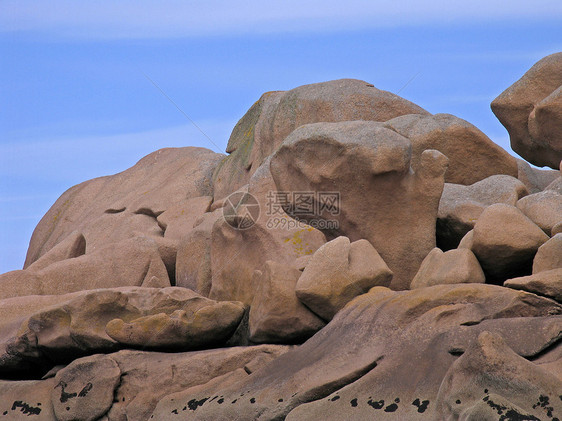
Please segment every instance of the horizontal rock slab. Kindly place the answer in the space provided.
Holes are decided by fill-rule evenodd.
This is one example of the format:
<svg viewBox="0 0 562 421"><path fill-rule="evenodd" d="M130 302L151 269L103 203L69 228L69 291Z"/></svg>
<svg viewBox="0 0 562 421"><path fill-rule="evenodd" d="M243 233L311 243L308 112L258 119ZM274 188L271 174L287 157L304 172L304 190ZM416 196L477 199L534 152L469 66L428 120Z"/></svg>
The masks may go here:
<svg viewBox="0 0 562 421"><path fill-rule="evenodd" d="M504 286L515 289L528 291L536 294L552 298L559 302L562 302L562 268L559 268L540 272L529 276L510 279L504 282Z"/></svg>
<svg viewBox="0 0 562 421"><path fill-rule="evenodd" d="M29 269L9 272L0 276L0 299L28 295L47 295L64 294L84 290L130 286L171 287L168 273L159 251L159 244L151 238L145 237L136 237L103 247L94 252L77 257L55 262L40 270L34 270L32 265Z"/></svg>
<svg viewBox="0 0 562 421"><path fill-rule="evenodd" d="M278 358L246 379L223 388L211 384L207 390L201 390L163 407L167 411L177 411L195 420L272 420L285 418L289 420L316 419L370 419L393 411L393 419L431 419L435 414L435 401L441 383L449 367L484 329L494 332L508 332L519 329L526 333L520 336L512 335L505 338L511 349L526 356L537 355L558 339L562 320L562 306L552 300L498 286L479 284L443 285L409 291L395 292L383 287L377 287L353 300L323 329L302 345ZM167 420L170 412L161 412L157 407L153 418ZM198 402L197 406L189 406L188 402Z"/></svg>
<svg viewBox="0 0 562 421"><path fill-rule="evenodd" d="M99 354L77 359L48 379L35 381L0 381L0 416L10 420L35 419L48 421L57 420L77 420L92 421L100 419L108 421L135 420L147 420L159 401L166 396L187 389L232 376L244 378L289 350L288 346L264 345L260 346L227 348L206 351L170 353L139 351L122 351L105 355Z"/></svg>
<svg viewBox="0 0 562 421"><path fill-rule="evenodd" d="M226 342L234 332L244 313L243 304L233 302L216 302L200 296L191 290L176 287L162 288L145 288L124 287L120 288L94 290L56 296L30 296L1 300L0 314L0 373L20 373L32 368L38 374L54 365L68 362L74 358L99 352L111 352L122 348L135 347L186 350L218 345Z"/></svg>

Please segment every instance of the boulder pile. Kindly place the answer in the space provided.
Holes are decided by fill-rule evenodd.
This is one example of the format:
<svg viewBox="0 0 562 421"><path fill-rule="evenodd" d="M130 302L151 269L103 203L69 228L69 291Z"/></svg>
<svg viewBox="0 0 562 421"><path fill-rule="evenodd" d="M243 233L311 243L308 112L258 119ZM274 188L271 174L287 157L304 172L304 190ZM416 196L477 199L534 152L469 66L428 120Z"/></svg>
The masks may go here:
<svg viewBox="0 0 562 421"><path fill-rule="evenodd" d="M245 420L562 420L562 52L542 59L492 103L492 109L510 133L513 149L532 165L547 165L555 170L540 170L508 154L470 123L449 114L433 115L405 99L358 80L338 80L264 94L237 123L224 155L196 147L159 149L120 174L90 180L69 189L54 204L33 231L24 268L0 275L0 420L34 419L50 421Z"/></svg>

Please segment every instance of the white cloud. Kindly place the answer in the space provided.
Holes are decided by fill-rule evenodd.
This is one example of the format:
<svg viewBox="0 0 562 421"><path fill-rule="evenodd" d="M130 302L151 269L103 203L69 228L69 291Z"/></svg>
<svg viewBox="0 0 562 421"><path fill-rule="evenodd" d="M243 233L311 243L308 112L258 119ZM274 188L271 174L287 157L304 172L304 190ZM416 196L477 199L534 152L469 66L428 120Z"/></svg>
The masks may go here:
<svg viewBox="0 0 562 421"><path fill-rule="evenodd" d="M540 0L534 2L515 0L508 3L490 0L458 1L405 1L327 0L243 1L211 0L206 2L170 0L157 1L139 0L109 1L92 1L57 0L46 2L38 2L26 0L3 0L0 7L0 31L19 31L34 30L45 31L62 36L94 38L143 38L176 37L222 34L271 33L302 31L320 31L361 28L391 27L409 25L516 19L555 19L562 16L562 3L558 0Z"/></svg>

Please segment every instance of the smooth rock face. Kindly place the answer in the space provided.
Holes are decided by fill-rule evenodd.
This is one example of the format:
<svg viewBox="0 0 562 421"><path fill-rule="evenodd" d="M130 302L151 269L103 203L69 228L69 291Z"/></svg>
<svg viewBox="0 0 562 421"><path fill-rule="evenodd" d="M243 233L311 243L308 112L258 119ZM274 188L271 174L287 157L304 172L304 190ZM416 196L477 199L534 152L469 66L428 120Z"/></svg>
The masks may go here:
<svg viewBox="0 0 562 421"><path fill-rule="evenodd" d="M365 238L373 245L394 274L390 288L407 289L423 259L435 246L435 224L438 205L443 187L443 175L447 166L447 158L438 151L424 151L416 174L410 171L411 143L405 138L375 122L320 123L301 126L288 137L271 158L271 171L278 191L317 192L339 192L339 206L328 208L320 206L322 199L317 200L315 212L298 218L308 221L328 221L336 223L337 229L323 229L330 240L343 234L353 241ZM294 201L288 204L296 210Z"/></svg>
<svg viewBox="0 0 562 421"><path fill-rule="evenodd" d="M438 248L434 248L424 260L418 272L412 281L411 289L443 284L474 283L485 283L485 276L476 257L469 249L457 249L448 251L444 253Z"/></svg>
<svg viewBox="0 0 562 421"><path fill-rule="evenodd" d="M208 212L212 202L212 196L202 196L185 200L169 208L157 217L157 221L164 231L164 237L173 239L180 240L191 232L197 219L201 217L204 213Z"/></svg>
<svg viewBox="0 0 562 421"><path fill-rule="evenodd" d="M384 126L393 130L412 141L412 156L411 165L415 172L419 169L421 155L424 150L431 149L437 150L444 154L449 160L449 166L445 174L445 182L458 184L469 185L496 174L505 174L516 178L518 174L517 161L499 146L494 143L483 133L474 126L466 121L449 114L424 115L419 114L398 117L386 122Z"/></svg>
<svg viewBox="0 0 562 421"><path fill-rule="evenodd" d="M181 239L178 248L176 262L176 286L192 289L204 296L208 296L211 288L211 235L214 223L218 220L223 218L223 213L221 208L214 211L206 213L199 218L192 229L186 236Z"/></svg>
<svg viewBox="0 0 562 421"><path fill-rule="evenodd" d="M559 397L562 386L562 380L539 366L516 354L499 335L488 332L482 332L475 343L453 364L447 373L440 388L436 404L440 419L487 419L534 420L562 418L562 401Z"/></svg>
<svg viewBox="0 0 562 421"><path fill-rule="evenodd" d="M294 266L297 259L314 253L326 240L322 232L304 223L298 223L287 216L283 209L277 209L274 215L269 215L268 204L270 195L277 191L269 169L268 159L252 177L248 189L249 194L242 197L251 201L249 205L253 209L258 203L260 211L259 216L248 229L237 229L230 225L225 218L220 218L213 224L211 239L211 254L212 284L209 297L216 300L233 300L240 301L249 306L254 299L255 291L252 282L254 271L262 268L266 261L271 260L290 267ZM230 222L245 215L247 203L242 201L236 208L237 214L230 218Z"/></svg>
<svg viewBox="0 0 562 421"><path fill-rule="evenodd" d="M68 259L75 258L84 255L86 250L86 241L83 235L79 232L75 231L41 257L27 268L30 271L39 271L46 268L52 264L58 262Z"/></svg>
<svg viewBox="0 0 562 421"><path fill-rule="evenodd" d="M549 239L545 233L520 211L516 207L503 204L495 204L487 208L481 215L474 227L472 250L478 259L486 276L488 282L499 283L512 277L527 275L531 273L533 259L539 247Z"/></svg>
<svg viewBox="0 0 562 421"><path fill-rule="evenodd" d="M231 154L221 162L213 177L215 188L215 200L221 199L249 182L250 177L259 167L277 148L292 131L304 124L320 122L334 122L360 120L384 122L400 115L413 114L429 114L424 109L392 93L378 89L366 82L352 79L342 79L332 81L301 86L289 91L266 92L250 109L237 124L232 133L226 151Z"/></svg>
<svg viewBox="0 0 562 421"><path fill-rule="evenodd" d="M562 302L562 268L558 268L539 272L530 276L528 276L510 279L504 282L504 286L515 289L523 290L544 296L552 298L559 302Z"/></svg>
<svg viewBox="0 0 562 421"><path fill-rule="evenodd" d="M202 402L195 408L184 411L194 420L268 420L349 419L362 420L376 418L391 412L390 419L432 419L437 416L435 402L441 382L451 364L484 330L501 334L515 352L526 357L537 355L558 337L562 323L562 307L551 300L493 285L465 284L461 285L442 285L410 291L395 292L383 287L377 287L353 300L323 329L302 345L278 358L243 381L221 388L216 385L185 397L173 407L167 404L166 409L180 412L187 402Z"/></svg>
<svg viewBox="0 0 562 421"><path fill-rule="evenodd" d="M558 169L562 156L562 139L560 135L562 128L562 108L561 95L562 75L562 53L556 53L542 59L538 62L517 81L496 98L491 105L492 111L509 132L512 149L532 164L539 166L549 166L554 169Z"/></svg>
<svg viewBox="0 0 562 421"><path fill-rule="evenodd" d="M392 278L392 273L375 249L367 240L359 240L352 243L348 238L341 236L327 243L317 250L296 283L296 296L310 309L325 320L330 320L350 301L357 296L365 293L375 286L388 286Z"/></svg>
<svg viewBox="0 0 562 421"><path fill-rule="evenodd" d="M463 236L473 228L478 218L487 206L497 203L504 203L515 206L520 198L527 195L528 191L524 184L515 178L505 175L494 175L468 186L456 184L445 183L442 195L439 204L437 226L437 245L445 250L457 247Z"/></svg>
<svg viewBox="0 0 562 421"><path fill-rule="evenodd" d="M35 296L14 298L2 301L0 329L0 372L24 371L30 364L41 367L54 363L66 363L69 359L98 352L111 352L126 346L186 350L224 343L232 335L244 312L243 306L239 303L222 302L218 303L203 297L187 289L174 287L166 288L125 288L85 291L65 295L39 297Z"/></svg>
<svg viewBox="0 0 562 421"><path fill-rule="evenodd" d="M300 302L295 292L295 287L301 274L300 270L293 268L288 268L284 265L271 261L267 261L261 271L255 270L253 282L256 292L251 307L249 318L250 340L256 343L281 343L300 342L307 339L323 327L325 323Z"/></svg>
<svg viewBox="0 0 562 421"><path fill-rule="evenodd" d="M84 234L87 243L86 254L99 247L137 236L139 232L145 235L164 235L155 218L170 207L192 197L212 195L211 177L215 167L224 155L215 153L207 149L188 147L162 149L143 158L133 167L115 175L93 179L70 188L59 198L38 224L32 237L24 267L26 268L74 231L78 231Z"/></svg>
<svg viewBox="0 0 562 421"><path fill-rule="evenodd" d="M562 196L556 192L551 190L545 190L545 191L527 196L520 199L517 203L518 208L548 235L551 235L552 228L558 223L562 221Z"/></svg>
<svg viewBox="0 0 562 421"><path fill-rule="evenodd" d="M533 262L533 268L532 270L533 274L553 269L562 268L562 234L556 234L539 248Z"/></svg>
<svg viewBox="0 0 562 421"><path fill-rule="evenodd" d="M152 239L145 237L136 237L101 248L94 252L77 257L56 262L39 271L29 270L15 271L0 275L0 298L8 298L16 296L35 295L47 295L64 294L81 290L127 286L140 286L150 283L152 287L169 287L170 283L167 270L161 258L157 243Z"/></svg>

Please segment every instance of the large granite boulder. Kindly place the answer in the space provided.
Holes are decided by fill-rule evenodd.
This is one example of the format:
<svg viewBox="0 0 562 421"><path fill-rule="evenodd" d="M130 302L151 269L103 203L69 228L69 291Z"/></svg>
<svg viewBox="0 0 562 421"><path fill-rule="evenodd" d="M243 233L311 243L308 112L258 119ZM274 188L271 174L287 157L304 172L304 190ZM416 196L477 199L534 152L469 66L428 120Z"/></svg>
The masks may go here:
<svg viewBox="0 0 562 421"><path fill-rule="evenodd" d="M215 200L221 199L249 182L251 176L293 130L304 124L320 122L334 122L358 120L378 121L383 122L401 115L412 114L430 114L420 107L392 93L378 89L366 82L352 79L341 79L332 81L301 86L289 91L266 92L240 120L234 129L229 140L226 151L231 154L221 162L213 176L215 187Z"/></svg>
<svg viewBox="0 0 562 421"><path fill-rule="evenodd" d="M338 123L316 123L302 126L289 135L271 158L271 170L278 192L309 192L312 196L312 202L304 205L311 208L306 210L294 195L288 198L287 208L289 215L304 221L324 221L321 225L329 240L342 235L353 241L365 239L371 243L394 274L390 287L394 289L407 289L423 259L435 246L435 228L439 201L443 188L447 159L441 152L428 150L422 153L417 172L411 172L411 141L376 122L357 121ZM337 200L330 202L323 199L335 196Z"/></svg>
<svg viewBox="0 0 562 421"><path fill-rule="evenodd" d="M439 204L437 226L437 245L444 250L456 248L465 234L473 228L480 215L486 207L496 203L503 203L515 206L520 199L529 193L525 185L516 178L506 175L494 175L468 186L459 184L445 183L442 195Z"/></svg>
<svg viewBox="0 0 562 421"><path fill-rule="evenodd" d="M555 53L540 60L516 82L507 89L492 102L491 109L510 134L511 145L514 150L532 164L539 166L549 166L554 169L558 169L562 156L562 138L560 134L562 127L562 53Z"/></svg>
<svg viewBox="0 0 562 421"><path fill-rule="evenodd" d="M86 241L86 254L102 246L143 234L164 236L164 232L157 221L157 217L169 208L190 198L212 195L212 174L216 166L224 156L203 148L186 147L161 149L144 157L134 166L120 173L87 181L73 187L66 191L49 210L38 224L31 239L24 268L27 267L73 232L78 231L84 234Z"/></svg>
<svg viewBox="0 0 562 421"><path fill-rule="evenodd" d="M53 365L66 363L73 358L98 352L109 352L128 347L151 349L182 350L198 349L223 344L233 335L244 314L243 304L234 302L216 302L200 296L191 290L176 287L162 288L147 288L124 287L120 288L92 290L54 296L28 296L1 300L0 314L0 374L29 371L39 372Z"/></svg>

